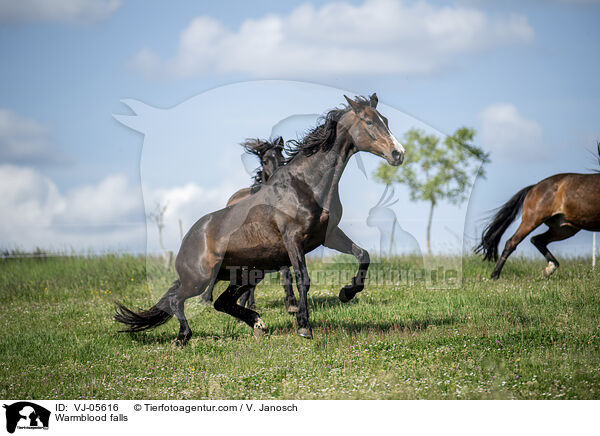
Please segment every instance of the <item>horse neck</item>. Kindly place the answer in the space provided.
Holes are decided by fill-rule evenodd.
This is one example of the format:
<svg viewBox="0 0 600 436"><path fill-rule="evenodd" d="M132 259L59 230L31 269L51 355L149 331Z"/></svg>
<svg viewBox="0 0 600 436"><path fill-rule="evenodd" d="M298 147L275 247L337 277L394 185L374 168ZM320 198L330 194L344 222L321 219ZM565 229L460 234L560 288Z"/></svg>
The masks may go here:
<svg viewBox="0 0 600 436"><path fill-rule="evenodd" d="M266 183L271 177L272 176L274 171L280 167L284 165L284 161L283 157L280 158L278 157L274 158L269 158L272 160L267 160L261 161L262 170L261 175L261 181L262 183ZM273 172L270 172L266 170L267 166L266 164L270 162L274 163L273 164L272 167L274 168Z"/></svg>
<svg viewBox="0 0 600 436"><path fill-rule="evenodd" d="M267 174L267 173L264 169L261 173L261 184L263 184L267 182L271 175L272 174Z"/></svg>
<svg viewBox="0 0 600 436"><path fill-rule="evenodd" d="M334 145L327 151L320 150L310 156L302 156L302 158L297 160L296 166L300 169L297 175L305 181L312 189L316 200L323 209L331 210L332 204L339 203L338 185L344 170L350 158L357 151L348 134L337 135Z"/></svg>

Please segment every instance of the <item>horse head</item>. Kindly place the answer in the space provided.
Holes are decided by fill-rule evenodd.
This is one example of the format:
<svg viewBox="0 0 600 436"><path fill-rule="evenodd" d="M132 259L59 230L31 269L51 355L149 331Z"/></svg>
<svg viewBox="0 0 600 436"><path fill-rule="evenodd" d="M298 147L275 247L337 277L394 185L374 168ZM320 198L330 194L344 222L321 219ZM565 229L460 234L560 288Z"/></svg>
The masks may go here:
<svg viewBox="0 0 600 436"><path fill-rule="evenodd" d="M344 95L351 110L347 111L340 119L338 123L340 129L344 129L350 136L356 148L360 151L365 151L384 158L390 165L397 166L403 163L405 153L405 149L396 139L392 134L388 126L388 120L377 111L378 98L374 92L368 99L359 97L353 100Z"/></svg>
<svg viewBox="0 0 600 436"><path fill-rule="evenodd" d="M261 182L266 182L272 175L276 169L285 163L283 154L284 142L283 138L280 136L271 141L256 139L247 139L242 145L247 153L257 156L260 160L261 166L260 174Z"/></svg>

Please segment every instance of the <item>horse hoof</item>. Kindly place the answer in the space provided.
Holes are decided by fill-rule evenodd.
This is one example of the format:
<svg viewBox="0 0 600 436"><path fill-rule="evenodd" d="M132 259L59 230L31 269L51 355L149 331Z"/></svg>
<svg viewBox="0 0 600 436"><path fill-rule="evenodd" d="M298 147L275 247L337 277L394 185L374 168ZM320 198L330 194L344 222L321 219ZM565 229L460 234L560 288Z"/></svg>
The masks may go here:
<svg viewBox="0 0 600 436"><path fill-rule="evenodd" d="M179 346L183 346L187 345L191 337L191 334L187 335L179 335L176 340L175 343L175 345Z"/></svg>
<svg viewBox="0 0 600 436"><path fill-rule="evenodd" d="M543 277L547 278L551 276L557 268L557 266L555 263L551 262L549 262L548 265L542 272Z"/></svg>
<svg viewBox="0 0 600 436"><path fill-rule="evenodd" d="M499 275L492 274L491 276L491 280L493 281L497 281L499 279Z"/></svg>
<svg viewBox="0 0 600 436"><path fill-rule="evenodd" d="M341 302L344 303L348 302L353 299L356 294L355 292L347 292L349 291L348 287L345 287L340 290L338 297Z"/></svg>
<svg viewBox="0 0 600 436"><path fill-rule="evenodd" d="M291 305L287 306L287 312L290 314L294 314L298 312L298 306L296 305Z"/></svg>
<svg viewBox="0 0 600 436"><path fill-rule="evenodd" d="M298 335L304 338L308 339L312 339L313 337L312 332L310 328L299 328L298 331Z"/></svg>
<svg viewBox="0 0 600 436"><path fill-rule="evenodd" d="M259 337L264 336L266 328L266 326L262 319L258 318L255 322L253 328L254 335L255 337Z"/></svg>

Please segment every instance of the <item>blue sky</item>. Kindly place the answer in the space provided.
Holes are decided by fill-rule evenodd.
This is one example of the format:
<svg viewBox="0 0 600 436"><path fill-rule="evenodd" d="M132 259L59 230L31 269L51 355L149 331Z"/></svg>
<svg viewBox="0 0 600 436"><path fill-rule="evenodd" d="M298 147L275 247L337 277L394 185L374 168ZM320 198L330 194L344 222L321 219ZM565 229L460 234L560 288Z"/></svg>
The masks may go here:
<svg viewBox="0 0 600 436"><path fill-rule="evenodd" d="M141 250L146 244L140 175L140 159L144 137L114 120L113 114L132 114L120 100L130 98L158 108L175 108L213 88L260 79L295 80L360 94L377 93L382 103L437 132L448 134L464 124L478 130L477 143L493 154L487 180L477 182L467 214L467 227L474 231L480 218L521 188L560 171L584 172L598 166L589 152L600 137L600 60L598 56L600 3L593 1L452 2L383 0L334 2L235 2L79 1L73 2L28 0L0 3L0 178L4 184L2 209L12 211L0 221L0 237L4 246ZM170 177L157 171L142 177L158 200L174 194L186 199L186 222L198 211L217 205L222 195L248 183L235 143L219 154L238 160L229 174L208 158L199 171L221 181L213 186L194 173ZM426 204L408 204L406 192L397 187L397 215L406 219L406 226L423 246ZM591 236L582 233L569 242L556 245L556 252L589 253ZM231 138L241 139L265 133L253 131L250 123L231 123ZM440 243L452 241L459 225L446 232L441 220L433 230ZM315 90L315 110L320 113L343 102L342 97L321 102ZM459 209L442 204L439 217L461 217L468 204ZM351 217L372 206L349 205ZM235 96L214 103L235 106ZM156 248L150 228L147 245L152 252ZM163 159L176 164L178 157L166 152ZM170 244L176 250L177 238L172 235ZM365 245L373 243L365 229ZM525 242L522 253L532 252ZM400 140L405 132L393 131ZM375 185L371 197L379 194Z"/></svg>

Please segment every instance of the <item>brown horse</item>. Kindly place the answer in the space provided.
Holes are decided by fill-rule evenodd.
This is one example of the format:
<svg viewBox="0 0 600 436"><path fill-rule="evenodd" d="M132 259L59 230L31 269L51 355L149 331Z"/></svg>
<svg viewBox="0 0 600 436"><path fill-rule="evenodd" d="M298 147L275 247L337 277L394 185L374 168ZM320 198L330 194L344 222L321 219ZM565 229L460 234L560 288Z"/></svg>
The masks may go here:
<svg viewBox="0 0 600 436"><path fill-rule="evenodd" d="M545 277L549 276L558 268L559 263L546 247L549 243L566 239L576 234L579 230L600 231L600 174L585 174L567 173L552 176L521 190L499 209L482 234L482 241L474 251L483 253L484 259L497 262L491 276L494 280L498 279L504 264L509 256L526 236L543 223L550 227L546 232L532 237L531 242L548 260L548 266L542 271ZM520 209L523 210L521 223L514 235L508 240L501 255L498 260L498 245L503 234L516 217Z"/></svg>
<svg viewBox="0 0 600 436"><path fill-rule="evenodd" d="M127 331L141 331L163 324L175 314L180 325L177 341L184 344L193 336L184 312L184 304L187 299L201 294L217 281L228 281L229 285L214 303L214 308L245 322L258 336L267 328L258 313L237 304L238 299L249 287L256 286L267 272L276 271L285 266L293 266L299 295L298 310L296 316L299 336L312 339L308 308L308 293L310 282L305 255L321 245L355 256L359 261L358 270L351 283L340 290L339 299L345 303L363 290L370 259L367 251L356 245L338 226L342 216L342 208L338 185L350 157L361 150L385 158L390 165L399 166L404 160L404 149L391 133L386 119L377 110L378 97L374 94L369 98L346 99L349 106L327 112L322 124L316 127L292 148L286 165L278 169L259 191L234 205L206 215L198 220L184 237L175 264L179 278L154 306L146 311L134 312L119 304L115 319L128 327Z"/></svg>
<svg viewBox="0 0 600 436"><path fill-rule="evenodd" d="M244 188L239 190L230 197L226 206L231 206L237 203L258 191L264 183L268 181L277 168L285 164L285 159L283 155L284 143L284 139L280 136L272 141L256 139L249 139L242 143L242 145L246 152L259 158L260 164L260 168L256 173L254 177L254 184L249 188ZM285 295L284 303L288 313L296 313L298 309L296 299L293 292L292 281L292 277L288 267L282 267L281 274ZM255 288L253 287L240 296L239 302L243 307L247 307L251 309L255 309ZM211 301L212 297L211 293L207 291L203 296L205 301Z"/></svg>

